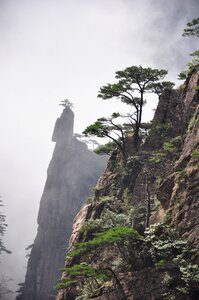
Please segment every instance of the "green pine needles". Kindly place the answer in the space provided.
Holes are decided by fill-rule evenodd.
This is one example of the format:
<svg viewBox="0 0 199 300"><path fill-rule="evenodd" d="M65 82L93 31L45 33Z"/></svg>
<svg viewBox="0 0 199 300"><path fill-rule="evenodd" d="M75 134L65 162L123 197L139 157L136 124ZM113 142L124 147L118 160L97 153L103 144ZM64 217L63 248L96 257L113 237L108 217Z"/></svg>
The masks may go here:
<svg viewBox="0 0 199 300"><path fill-rule="evenodd" d="M62 277L62 278L58 280L58 282L56 286L57 289L65 288L78 283L82 282L86 279L90 279L94 278L96 280L102 281L107 280L107 276L104 271L99 269L99 270L92 267L83 262L83 263L73 265L72 267L68 267L61 270L67 273L68 277Z"/></svg>
<svg viewBox="0 0 199 300"><path fill-rule="evenodd" d="M120 252L120 246L124 245L128 241L142 238L137 231L129 227L121 225L117 225L113 227L108 229L107 229L102 232L95 233L92 239L85 242L76 243L73 250L67 254L66 260L70 261L71 258L78 257L84 255L91 257L100 251L101 247L109 245L115 245ZM87 282L91 286L96 285L96 289L97 289L104 284L111 278L116 276L114 272L114 267L110 266L102 267L94 265L90 265L85 262L80 262L68 267L61 270L65 272L64 276L60 279L55 287L57 289L67 288L71 286L78 286L83 290ZM94 291L90 289L91 295Z"/></svg>
<svg viewBox="0 0 199 300"><path fill-rule="evenodd" d="M95 233L94 238L88 241L75 244L74 249L74 250L68 253L68 256L71 257L77 256L86 252L94 250L99 247L110 244L113 244L117 242L121 242L130 239L140 239L141 237L135 229L120 225L118 225L114 227L107 230L103 232L97 233Z"/></svg>

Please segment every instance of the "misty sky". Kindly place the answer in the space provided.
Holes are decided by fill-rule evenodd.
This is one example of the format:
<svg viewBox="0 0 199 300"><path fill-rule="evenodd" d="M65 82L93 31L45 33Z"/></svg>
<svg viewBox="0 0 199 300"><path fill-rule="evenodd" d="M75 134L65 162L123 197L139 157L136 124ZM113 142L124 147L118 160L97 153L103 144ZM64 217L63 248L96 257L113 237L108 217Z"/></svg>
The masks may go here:
<svg viewBox="0 0 199 300"><path fill-rule="evenodd" d="M196 38L182 38L182 31L188 21L198 16L199 8L199 0L47 0L0 0L0 134L1 138L0 157L0 193L4 202L9 227L5 239L6 245L14 254L4 256L3 261L0 266L0 272L11 277L17 282L23 281L26 263L24 249L33 242L37 227L37 215L39 203L46 177L46 171L51 158L54 145L51 141L51 137L55 121L62 111L59 102L67 98L74 104L75 120L75 132L81 133L85 127L93 122L99 117L108 116L114 111L125 111L126 107L118 102L101 100L96 97L100 87L108 82L114 82L114 72L133 65L168 69L169 74L165 79L174 81L179 84L176 79L179 72L184 69L186 64L190 59L189 54L198 48ZM145 120L150 120L153 114L152 110L158 102L154 98L146 108L144 116Z"/></svg>

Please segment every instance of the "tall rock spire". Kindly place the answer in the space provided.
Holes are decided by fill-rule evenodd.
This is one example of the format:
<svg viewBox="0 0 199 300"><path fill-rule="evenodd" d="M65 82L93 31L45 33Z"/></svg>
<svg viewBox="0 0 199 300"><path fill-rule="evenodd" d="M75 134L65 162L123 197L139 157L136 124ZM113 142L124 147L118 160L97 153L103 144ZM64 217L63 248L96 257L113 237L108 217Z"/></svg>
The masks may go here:
<svg viewBox="0 0 199 300"><path fill-rule="evenodd" d="M64 259L67 245L71 232L72 222L75 215L85 201L85 197L89 195L90 191L90 187L94 185L106 164L106 159L98 156L87 148L85 144L77 140L73 135L74 113L69 107L66 107L56 122L52 139L56 143L52 158L47 171L47 178L40 204L38 219L38 230L28 263L26 277L23 292L19 299L22 300L49 300L55 298L55 291L54 286L60 274L60 270L64 263Z"/></svg>
<svg viewBox="0 0 199 300"><path fill-rule="evenodd" d="M74 117L74 114L72 110L68 107L66 107L63 111L61 115L57 120L55 124L54 133L53 131L52 141L57 142L55 143L64 145L62 144L68 145L66 144L71 144L73 136Z"/></svg>

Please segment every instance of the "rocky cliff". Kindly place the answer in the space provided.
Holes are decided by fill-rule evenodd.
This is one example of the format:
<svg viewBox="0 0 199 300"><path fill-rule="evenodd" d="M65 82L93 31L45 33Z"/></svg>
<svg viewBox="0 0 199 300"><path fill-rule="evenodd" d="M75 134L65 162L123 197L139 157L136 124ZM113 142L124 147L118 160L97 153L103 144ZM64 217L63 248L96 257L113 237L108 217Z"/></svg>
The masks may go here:
<svg viewBox="0 0 199 300"><path fill-rule="evenodd" d="M21 300L43 300L54 299L55 290L54 286L60 274L60 269L63 265L67 242L69 239L71 232L73 218L85 201L85 199L91 192L90 188L96 184L98 178L105 166L107 159L104 157L100 157L88 149L86 145L76 139L73 135L74 114L70 108L66 107L63 111L62 115L57 119L52 139L56 143L52 159L47 172L47 178L40 204L38 219L38 232L34 242L28 263L26 277Z"/></svg>
<svg viewBox="0 0 199 300"><path fill-rule="evenodd" d="M199 95L195 88L199 83L199 66L191 72L183 85L178 90L165 90L161 96L154 118L139 149L134 149L133 136L127 137L127 162L123 164L118 148L113 152L106 169L97 183L95 194L91 203L84 206L74 220L73 231L70 241L64 272L57 286L60 290L56 300L83 300L87 299L108 300L118 300L199 299L199 224L198 220L199 210L199 177L198 173L199 159Z"/></svg>

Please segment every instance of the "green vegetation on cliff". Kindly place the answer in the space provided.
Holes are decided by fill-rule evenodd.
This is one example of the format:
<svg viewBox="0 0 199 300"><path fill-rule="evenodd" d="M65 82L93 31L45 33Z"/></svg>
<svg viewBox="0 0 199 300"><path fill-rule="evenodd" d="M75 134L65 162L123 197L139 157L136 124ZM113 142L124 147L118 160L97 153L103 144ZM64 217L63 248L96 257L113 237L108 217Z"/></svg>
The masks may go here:
<svg viewBox="0 0 199 300"><path fill-rule="evenodd" d="M105 172L98 182L92 200L87 206L87 211L78 232L75 232L75 239L66 258L66 266L57 287L64 288L66 292L76 300L105 299L117 299L121 300L138 299L189 300L198 299L199 293L198 214L199 179L198 174L198 92L194 89L199 79L199 68L192 69L184 85L176 91L172 90L173 84L169 82L158 82L166 75L167 71L132 66L116 73L117 83L104 85L100 90L99 97L105 100L115 98L131 106L135 110L129 113L129 123L117 124L115 120L125 117L116 112L109 118L101 118L85 129L84 134L109 137L114 142L107 151L111 151L113 144L119 146L112 153ZM163 91L153 121L148 124L142 124L142 111L144 103L144 94L148 92L154 92L160 95ZM113 130L118 134L116 139L112 137Z"/></svg>

